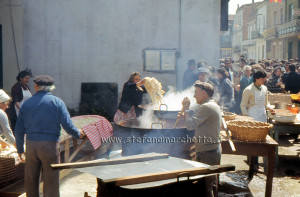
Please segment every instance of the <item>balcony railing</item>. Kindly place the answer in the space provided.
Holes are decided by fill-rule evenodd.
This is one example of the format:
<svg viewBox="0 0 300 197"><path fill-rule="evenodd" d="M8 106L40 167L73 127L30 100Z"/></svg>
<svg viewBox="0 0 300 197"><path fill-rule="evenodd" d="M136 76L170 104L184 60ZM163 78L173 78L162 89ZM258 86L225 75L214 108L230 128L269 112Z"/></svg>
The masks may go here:
<svg viewBox="0 0 300 197"><path fill-rule="evenodd" d="M280 36L284 36L286 34L295 33L300 32L299 24L298 25L297 27L297 22L299 23L299 20L292 20L281 24L277 26L278 30L278 35Z"/></svg>
<svg viewBox="0 0 300 197"><path fill-rule="evenodd" d="M249 39L247 40L243 40L242 43L243 46L250 46L255 45L256 41L255 43L255 40Z"/></svg>

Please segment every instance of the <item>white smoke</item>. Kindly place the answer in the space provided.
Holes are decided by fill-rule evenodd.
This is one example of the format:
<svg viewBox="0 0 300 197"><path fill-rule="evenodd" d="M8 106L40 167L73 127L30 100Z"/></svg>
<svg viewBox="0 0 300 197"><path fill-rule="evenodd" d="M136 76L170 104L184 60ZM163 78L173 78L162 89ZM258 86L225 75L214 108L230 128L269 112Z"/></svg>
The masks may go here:
<svg viewBox="0 0 300 197"><path fill-rule="evenodd" d="M152 123L155 122L159 122L157 117L154 114L154 110L143 110L143 111L142 115L137 118L140 123L140 127L145 128L151 128Z"/></svg>
<svg viewBox="0 0 300 197"><path fill-rule="evenodd" d="M189 98L191 102L190 109L192 109L196 107L197 103L196 104L196 99L194 98L195 88L196 87L192 86L189 88L185 90L181 91L176 91L175 87L169 86L168 87L169 90L168 90L163 99L163 101L162 103L167 105L168 106L168 110L175 111L181 111L182 106L182 102L185 97L187 97Z"/></svg>
<svg viewBox="0 0 300 197"><path fill-rule="evenodd" d="M182 105L182 101L185 97L189 98L191 102L190 109L194 109L196 106L196 100L194 97L195 87L193 86L185 90L177 92L175 88L169 85L168 89L169 89L165 95L162 102L163 105L161 106L160 110L177 111L181 111ZM152 123L158 122L162 122L154 113L154 108L152 109L148 108L150 109L144 109L142 114L138 119L142 128L146 128L150 129L152 126ZM158 129L162 126L158 124L156 124L153 127L154 129ZM176 120L176 115L175 118Z"/></svg>

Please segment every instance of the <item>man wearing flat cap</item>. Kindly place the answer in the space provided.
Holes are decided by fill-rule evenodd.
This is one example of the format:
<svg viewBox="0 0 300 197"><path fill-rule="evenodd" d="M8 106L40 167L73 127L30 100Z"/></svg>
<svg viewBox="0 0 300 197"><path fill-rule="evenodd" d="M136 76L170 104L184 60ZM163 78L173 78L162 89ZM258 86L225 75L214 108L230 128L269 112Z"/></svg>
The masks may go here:
<svg viewBox="0 0 300 197"><path fill-rule="evenodd" d="M59 159L58 142L60 134L61 126L65 129L67 133L71 135L75 138L81 138L85 135L75 127L71 120L65 104L62 100L51 93L55 88L53 78L46 75L41 75L33 78L36 94L24 102L20 110L15 130L15 133L17 148L20 158L24 152L24 136L26 133L26 154L25 177L25 185L26 195L30 197L39 197L39 180L41 169L42 169L44 185L43 192L45 197L55 197L59 196L59 171L52 170L50 164L59 163Z"/></svg>
<svg viewBox="0 0 300 197"><path fill-rule="evenodd" d="M196 80L196 76L194 72L196 71L196 63L194 59L190 59L187 64L188 64L188 68L185 72L183 76L183 90L184 90L192 86Z"/></svg>

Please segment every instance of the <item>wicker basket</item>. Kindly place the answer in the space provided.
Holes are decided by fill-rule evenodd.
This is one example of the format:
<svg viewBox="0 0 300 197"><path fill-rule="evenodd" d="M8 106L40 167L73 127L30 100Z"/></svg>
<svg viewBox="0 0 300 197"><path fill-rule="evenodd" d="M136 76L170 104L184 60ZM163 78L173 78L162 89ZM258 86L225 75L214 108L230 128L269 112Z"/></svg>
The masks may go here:
<svg viewBox="0 0 300 197"><path fill-rule="evenodd" d="M223 114L224 112L224 117L225 121L234 120L236 118L237 114L230 112L225 112L224 110Z"/></svg>
<svg viewBox="0 0 300 197"><path fill-rule="evenodd" d="M273 126L272 124L256 121L245 121L237 120L233 120L227 122L228 127L231 132L232 136L232 138L242 141L262 142L266 141L266 137L269 131Z"/></svg>
<svg viewBox="0 0 300 197"><path fill-rule="evenodd" d="M0 157L0 188L2 188L10 184L23 178L24 176L24 169L25 165L24 163L20 163L16 165L15 164L15 158L11 157Z"/></svg>

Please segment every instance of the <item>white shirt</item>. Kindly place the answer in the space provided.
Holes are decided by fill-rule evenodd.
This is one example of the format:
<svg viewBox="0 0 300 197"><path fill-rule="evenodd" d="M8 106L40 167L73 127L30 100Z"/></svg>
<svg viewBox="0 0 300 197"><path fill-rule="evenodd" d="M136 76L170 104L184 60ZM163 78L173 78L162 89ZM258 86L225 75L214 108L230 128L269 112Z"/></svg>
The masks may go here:
<svg viewBox="0 0 300 197"><path fill-rule="evenodd" d="M15 143L15 139L11 129L9 125L8 118L5 112L1 109L0 110L0 136L2 133L10 144L11 144Z"/></svg>

